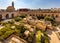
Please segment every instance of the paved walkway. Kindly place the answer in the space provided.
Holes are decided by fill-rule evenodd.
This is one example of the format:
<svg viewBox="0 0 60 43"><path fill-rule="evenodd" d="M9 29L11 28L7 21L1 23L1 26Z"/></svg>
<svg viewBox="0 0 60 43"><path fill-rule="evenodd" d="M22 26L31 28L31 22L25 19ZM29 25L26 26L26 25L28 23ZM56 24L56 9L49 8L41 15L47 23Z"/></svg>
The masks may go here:
<svg viewBox="0 0 60 43"><path fill-rule="evenodd" d="M50 41L50 43L60 43L60 41L57 36L55 32L56 31L48 30L47 31Z"/></svg>

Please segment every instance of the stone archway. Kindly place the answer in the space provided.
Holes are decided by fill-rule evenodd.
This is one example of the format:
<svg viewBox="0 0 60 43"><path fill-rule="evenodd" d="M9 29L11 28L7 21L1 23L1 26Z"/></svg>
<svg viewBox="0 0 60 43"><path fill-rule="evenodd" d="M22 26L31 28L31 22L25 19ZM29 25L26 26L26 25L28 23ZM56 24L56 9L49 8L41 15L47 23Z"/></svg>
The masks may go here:
<svg viewBox="0 0 60 43"><path fill-rule="evenodd" d="M13 15L12 13L11 18L14 18L14 14Z"/></svg>
<svg viewBox="0 0 60 43"><path fill-rule="evenodd" d="M9 19L9 14L6 14L6 19Z"/></svg>
<svg viewBox="0 0 60 43"><path fill-rule="evenodd" d="M2 20L2 15L0 15L0 20Z"/></svg>

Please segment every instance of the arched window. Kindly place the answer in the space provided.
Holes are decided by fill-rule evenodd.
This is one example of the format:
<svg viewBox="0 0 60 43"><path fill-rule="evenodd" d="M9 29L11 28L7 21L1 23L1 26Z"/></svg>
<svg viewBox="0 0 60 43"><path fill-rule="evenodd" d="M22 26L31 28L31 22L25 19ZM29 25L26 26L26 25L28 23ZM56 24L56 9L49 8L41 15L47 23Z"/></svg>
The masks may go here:
<svg viewBox="0 0 60 43"><path fill-rule="evenodd" d="M34 14L31 15L36 16Z"/></svg>
<svg viewBox="0 0 60 43"><path fill-rule="evenodd" d="M2 15L0 15L0 20L2 20Z"/></svg>
<svg viewBox="0 0 60 43"><path fill-rule="evenodd" d="M11 18L14 18L14 14L10 15L13 17Z"/></svg>
<svg viewBox="0 0 60 43"><path fill-rule="evenodd" d="M6 14L6 19L9 19L9 14Z"/></svg>
<svg viewBox="0 0 60 43"><path fill-rule="evenodd" d="M55 16L58 17L58 15Z"/></svg>
<svg viewBox="0 0 60 43"><path fill-rule="evenodd" d="M52 17L54 17L54 14L52 14Z"/></svg>

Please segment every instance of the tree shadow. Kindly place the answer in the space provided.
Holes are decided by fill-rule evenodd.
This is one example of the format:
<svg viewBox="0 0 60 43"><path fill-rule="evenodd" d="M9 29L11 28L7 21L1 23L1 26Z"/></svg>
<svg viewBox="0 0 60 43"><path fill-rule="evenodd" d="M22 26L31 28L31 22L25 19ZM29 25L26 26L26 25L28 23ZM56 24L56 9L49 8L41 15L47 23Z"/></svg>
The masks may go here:
<svg viewBox="0 0 60 43"><path fill-rule="evenodd" d="M46 31L48 35L51 35L52 34L52 30L47 29L47 31Z"/></svg>
<svg viewBox="0 0 60 43"><path fill-rule="evenodd" d="M47 29L47 31L46 31L48 35L51 35L52 34L52 30ZM50 36L48 36L48 39L51 40Z"/></svg>

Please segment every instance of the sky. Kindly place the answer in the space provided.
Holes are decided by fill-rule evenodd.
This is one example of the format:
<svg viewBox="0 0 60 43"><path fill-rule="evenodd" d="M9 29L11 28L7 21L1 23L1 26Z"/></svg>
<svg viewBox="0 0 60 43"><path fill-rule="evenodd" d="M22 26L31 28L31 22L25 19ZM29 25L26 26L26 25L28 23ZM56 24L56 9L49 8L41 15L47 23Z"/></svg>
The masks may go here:
<svg viewBox="0 0 60 43"><path fill-rule="evenodd" d="M14 4L16 5L14 5L16 9L23 8L27 8L36 9L41 8L45 9L52 8L60 8L60 0L14 0ZM9 6L11 6L12 0L0 0L0 9L5 9Z"/></svg>

